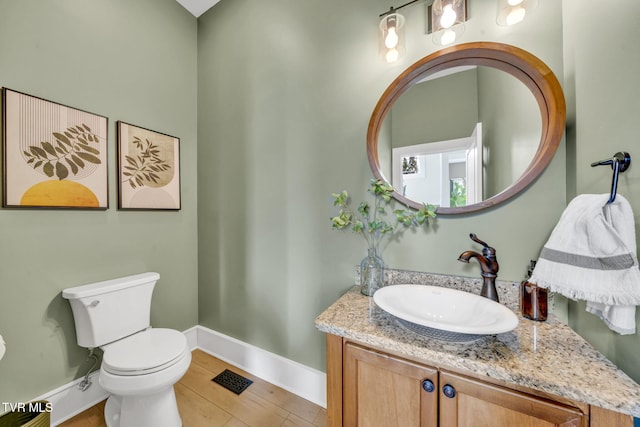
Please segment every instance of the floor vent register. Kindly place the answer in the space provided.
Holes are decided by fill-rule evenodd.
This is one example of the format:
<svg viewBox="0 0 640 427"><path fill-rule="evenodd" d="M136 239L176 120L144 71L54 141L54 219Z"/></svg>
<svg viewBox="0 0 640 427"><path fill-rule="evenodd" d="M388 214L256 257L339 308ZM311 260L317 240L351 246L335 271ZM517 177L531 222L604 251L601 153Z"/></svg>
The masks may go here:
<svg viewBox="0 0 640 427"><path fill-rule="evenodd" d="M242 392L254 382L238 374L227 369L225 370L211 380L215 382L228 389L236 394L240 394Z"/></svg>

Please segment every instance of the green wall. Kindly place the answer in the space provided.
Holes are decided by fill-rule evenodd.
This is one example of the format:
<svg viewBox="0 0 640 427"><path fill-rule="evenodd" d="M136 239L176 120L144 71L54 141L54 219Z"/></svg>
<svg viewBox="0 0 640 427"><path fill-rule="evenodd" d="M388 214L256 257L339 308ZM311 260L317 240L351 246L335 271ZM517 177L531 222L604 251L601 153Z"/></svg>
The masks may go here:
<svg viewBox="0 0 640 427"><path fill-rule="evenodd" d="M270 0L223 0L198 20L199 101L198 199L199 205L199 312L200 324L324 371L324 336L314 329L313 319L354 283L354 267L366 254L365 242L348 232L331 231L329 217L335 214L330 194L346 188L357 203L365 196L372 175L366 158L365 141L368 120L379 97L401 70L438 48L424 32L424 3L405 8L408 55L395 66L384 65L377 56L378 15L390 7L382 0L318 1ZM479 247L467 237L472 231L496 248L503 279L522 280L529 260L536 257L566 204L564 143L545 173L524 194L498 208L474 215L439 218L434 228L404 235L400 243L394 241L385 248L383 257L390 267L480 277L479 265L458 263L457 256L465 250ZM541 1L534 15L514 29L495 26L495 4L472 0L463 41L486 40L515 44L542 58L561 79L563 72L562 62L561 3L553 0Z"/></svg>
<svg viewBox="0 0 640 427"><path fill-rule="evenodd" d="M0 209L0 333L7 343L7 353L0 363L0 402L24 401L45 393L85 374L89 367L85 360L88 351L77 346L70 306L60 295L63 288L146 271L158 271L162 276L155 289L151 316L153 325L183 330L197 324L197 186L195 170L197 139L197 20L173 0L120 0L98 1L74 0L0 0L0 85L109 117L108 154L109 210L105 211L72 211ZM126 212L117 210L115 139L115 120L122 120L179 137L181 141L182 210L178 212Z"/></svg>
<svg viewBox="0 0 640 427"><path fill-rule="evenodd" d="M567 169L568 199L583 193L609 193L612 176L611 168L605 167L591 168L590 164L595 161L608 158L618 151L629 151L632 157L632 166L620 176L618 191L630 202L635 214L636 242L640 232L640 170L637 163L640 158L637 123L640 116L640 86L637 82L640 65L640 51L637 44L640 39L640 28L637 23L640 16L640 2L633 0L619 0L614 8L584 7L584 2L576 0L564 0L563 32L564 38L565 87L568 101L567 143L569 152ZM612 332L596 317L585 312L585 304L581 302L569 305L570 325L598 349L637 381L640 381L640 334L621 336ZM602 27L602 23L608 23L607 28Z"/></svg>

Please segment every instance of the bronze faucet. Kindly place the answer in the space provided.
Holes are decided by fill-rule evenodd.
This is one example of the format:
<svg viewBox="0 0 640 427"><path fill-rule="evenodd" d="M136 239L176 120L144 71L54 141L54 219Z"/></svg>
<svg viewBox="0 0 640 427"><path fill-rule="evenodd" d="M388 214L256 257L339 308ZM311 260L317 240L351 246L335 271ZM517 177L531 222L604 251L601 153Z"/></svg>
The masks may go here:
<svg viewBox="0 0 640 427"><path fill-rule="evenodd" d="M471 258L476 258L480 265L482 271L483 285L480 295L488 298L497 302L499 302L498 294L495 285L495 281L499 267L496 256L496 252L494 248L490 247L484 242L478 239L474 233L470 233L470 237L473 241L483 245L482 255L473 251L465 251L459 256L458 260L464 262L469 263Z"/></svg>

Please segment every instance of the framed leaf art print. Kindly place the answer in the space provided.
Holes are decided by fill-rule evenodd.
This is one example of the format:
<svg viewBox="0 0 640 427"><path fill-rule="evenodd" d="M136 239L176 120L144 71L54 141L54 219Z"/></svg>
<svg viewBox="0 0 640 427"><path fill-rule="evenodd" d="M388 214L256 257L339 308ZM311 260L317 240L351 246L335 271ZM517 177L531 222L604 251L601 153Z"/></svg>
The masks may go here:
<svg viewBox="0 0 640 427"><path fill-rule="evenodd" d="M180 161L179 138L123 122L118 120L117 124L118 138L118 181L119 193L118 208L124 210L181 210L180 181Z"/></svg>
<svg viewBox="0 0 640 427"><path fill-rule="evenodd" d="M2 88L3 138L3 207L44 208L108 209L107 159L107 118L102 116L32 96L6 88Z"/></svg>

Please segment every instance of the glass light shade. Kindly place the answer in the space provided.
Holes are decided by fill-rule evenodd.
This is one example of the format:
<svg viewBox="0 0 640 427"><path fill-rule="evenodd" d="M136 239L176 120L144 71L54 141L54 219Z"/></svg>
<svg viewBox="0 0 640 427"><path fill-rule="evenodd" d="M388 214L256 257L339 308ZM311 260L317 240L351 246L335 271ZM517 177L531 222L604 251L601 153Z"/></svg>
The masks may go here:
<svg viewBox="0 0 640 427"><path fill-rule="evenodd" d="M466 0L435 0L431 8L431 27L434 34L444 29L449 29L458 24L460 24L466 21Z"/></svg>
<svg viewBox="0 0 640 427"><path fill-rule="evenodd" d="M404 46L405 42L404 28L405 18L400 14L396 12L392 12L382 17L379 27L380 28L379 37L379 50L380 56L385 62L390 63L396 62L401 57L405 50Z"/></svg>
<svg viewBox="0 0 640 427"><path fill-rule="evenodd" d="M464 31L464 24L458 24L448 28L442 29L438 31L432 33L432 39L434 44L444 46L449 45L457 41L460 37Z"/></svg>
<svg viewBox="0 0 640 427"><path fill-rule="evenodd" d="M524 20L537 5L539 0L497 0L498 2L497 16L496 21L498 25L505 26L509 26L514 25Z"/></svg>

